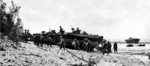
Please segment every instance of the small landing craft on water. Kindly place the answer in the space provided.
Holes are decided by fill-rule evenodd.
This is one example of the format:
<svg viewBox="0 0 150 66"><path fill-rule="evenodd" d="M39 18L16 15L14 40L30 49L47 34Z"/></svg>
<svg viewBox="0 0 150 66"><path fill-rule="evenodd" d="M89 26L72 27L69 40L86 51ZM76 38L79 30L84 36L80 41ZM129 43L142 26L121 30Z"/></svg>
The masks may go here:
<svg viewBox="0 0 150 66"><path fill-rule="evenodd" d="M139 46L144 47L146 45L144 44L138 44L140 45L136 45Z"/></svg>
<svg viewBox="0 0 150 66"><path fill-rule="evenodd" d="M140 39L139 38L135 38L129 37L129 39L126 39L125 42L128 43L139 43Z"/></svg>

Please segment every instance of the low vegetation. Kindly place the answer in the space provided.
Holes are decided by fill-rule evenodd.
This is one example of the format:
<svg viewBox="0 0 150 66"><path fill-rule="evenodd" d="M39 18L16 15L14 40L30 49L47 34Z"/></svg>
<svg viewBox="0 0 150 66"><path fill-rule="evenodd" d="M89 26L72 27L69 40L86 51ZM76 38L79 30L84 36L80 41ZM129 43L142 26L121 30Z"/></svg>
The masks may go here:
<svg viewBox="0 0 150 66"><path fill-rule="evenodd" d="M20 36L23 30L23 23L21 22L21 18L19 16L19 10L21 7L14 4L12 0L11 4L12 2L12 6L11 7L7 7L7 5L4 1L3 3L3 0L0 0L0 33L2 38L5 38L2 36L6 36L10 39L14 41L19 40L19 36Z"/></svg>

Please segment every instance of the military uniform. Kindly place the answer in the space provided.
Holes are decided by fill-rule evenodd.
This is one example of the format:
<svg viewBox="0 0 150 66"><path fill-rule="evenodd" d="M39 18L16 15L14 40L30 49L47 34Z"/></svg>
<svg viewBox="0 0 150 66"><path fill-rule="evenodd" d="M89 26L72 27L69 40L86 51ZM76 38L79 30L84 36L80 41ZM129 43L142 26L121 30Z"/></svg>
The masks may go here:
<svg viewBox="0 0 150 66"><path fill-rule="evenodd" d="M61 50L63 48L65 51L65 42L64 37L63 39L61 35L60 40L60 45L59 46Z"/></svg>

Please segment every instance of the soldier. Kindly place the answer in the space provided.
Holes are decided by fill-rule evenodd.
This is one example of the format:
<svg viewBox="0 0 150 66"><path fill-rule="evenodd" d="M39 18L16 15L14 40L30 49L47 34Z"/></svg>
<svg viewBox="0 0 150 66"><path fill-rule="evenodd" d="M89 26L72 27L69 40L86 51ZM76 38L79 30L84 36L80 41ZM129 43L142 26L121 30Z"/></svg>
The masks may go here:
<svg viewBox="0 0 150 66"><path fill-rule="evenodd" d="M25 43L27 43L28 39L26 38L28 38L27 34L27 30L25 28L24 39Z"/></svg>
<svg viewBox="0 0 150 66"><path fill-rule="evenodd" d="M113 48L114 46L114 51L116 54L117 50L117 43L115 41Z"/></svg>
<svg viewBox="0 0 150 66"><path fill-rule="evenodd" d="M45 44L49 45L47 46L50 47L48 46L52 47L51 42L52 38L50 36L46 35L44 39L46 40L44 40Z"/></svg>
<svg viewBox="0 0 150 66"><path fill-rule="evenodd" d="M87 50L88 42L88 38L84 38L83 42L83 46L84 50Z"/></svg>
<svg viewBox="0 0 150 66"><path fill-rule="evenodd" d="M34 34L34 44L38 46L39 46L40 40L40 35L38 34Z"/></svg>
<svg viewBox="0 0 150 66"><path fill-rule="evenodd" d="M111 53L112 53L111 48L112 46L110 42L109 41L107 42L108 46L108 52Z"/></svg>
<svg viewBox="0 0 150 66"><path fill-rule="evenodd" d="M63 34L64 34L64 31L62 27L60 25L60 33Z"/></svg>
<svg viewBox="0 0 150 66"><path fill-rule="evenodd" d="M45 39L44 35L40 34L40 43L42 48L44 43L44 37Z"/></svg>
<svg viewBox="0 0 150 66"><path fill-rule="evenodd" d="M91 52L91 44L90 46L91 41L89 40L88 39L87 46L87 51L88 53Z"/></svg>
<svg viewBox="0 0 150 66"><path fill-rule="evenodd" d="M109 54L108 49L108 44L105 42L103 46L103 52L102 50L104 56L105 53Z"/></svg>
<svg viewBox="0 0 150 66"><path fill-rule="evenodd" d="M72 42L72 45L75 50L77 47L77 40L75 38Z"/></svg>
<svg viewBox="0 0 150 66"><path fill-rule="evenodd" d="M59 44L60 50L62 47L65 51L65 41L63 37L61 35L60 38L60 46Z"/></svg>
<svg viewBox="0 0 150 66"><path fill-rule="evenodd" d="M25 31L25 34L27 34L27 29L23 30Z"/></svg>
<svg viewBox="0 0 150 66"><path fill-rule="evenodd" d="M77 50L80 50L80 44L79 40L75 41L77 42L76 46L77 44Z"/></svg>
<svg viewBox="0 0 150 66"><path fill-rule="evenodd" d="M46 32L44 31L40 32L43 34L40 35L45 37L46 36Z"/></svg>
<svg viewBox="0 0 150 66"><path fill-rule="evenodd" d="M79 27L77 27L76 32L78 34L80 34L81 30L80 31Z"/></svg>

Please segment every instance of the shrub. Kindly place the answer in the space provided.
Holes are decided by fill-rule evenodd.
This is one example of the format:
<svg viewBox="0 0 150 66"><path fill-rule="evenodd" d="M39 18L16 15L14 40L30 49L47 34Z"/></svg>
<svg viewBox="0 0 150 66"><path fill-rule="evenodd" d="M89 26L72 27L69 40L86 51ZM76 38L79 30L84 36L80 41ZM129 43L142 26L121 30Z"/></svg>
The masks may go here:
<svg viewBox="0 0 150 66"><path fill-rule="evenodd" d="M3 35L0 37L4 36L8 36L9 39L15 41L17 40L18 42L19 38L19 37L23 31L23 25L21 21L21 18L19 16L19 10L21 7L16 5L15 6L12 0L11 4L12 2L12 6L8 8L10 9L9 10L7 13L6 9L9 9L5 7L8 5L4 2L2 1L4 0L0 0L0 33Z"/></svg>

